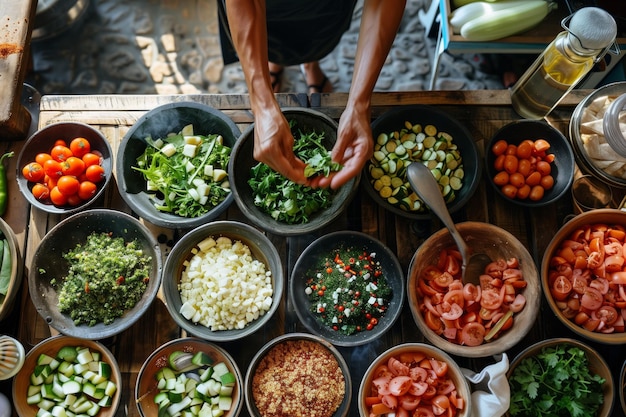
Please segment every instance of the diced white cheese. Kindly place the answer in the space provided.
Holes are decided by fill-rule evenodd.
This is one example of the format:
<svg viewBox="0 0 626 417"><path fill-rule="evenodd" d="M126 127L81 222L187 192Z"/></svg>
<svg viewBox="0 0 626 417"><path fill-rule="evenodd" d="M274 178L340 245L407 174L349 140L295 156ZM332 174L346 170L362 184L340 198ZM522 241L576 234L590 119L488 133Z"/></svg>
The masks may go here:
<svg viewBox="0 0 626 417"><path fill-rule="evenodd" d="M183 155L188 156L186 157L193 158L196 154L197 148L199 148L195 145L191 144L186 144L184 145L183 146Z"/></svg>
<svg viewBox="0 0 626 417"><path fill-rule="evenodd" d="M168 143L161 148L161 152L168 157L170 157L176 153L176 146L170 143Z"/></svg>

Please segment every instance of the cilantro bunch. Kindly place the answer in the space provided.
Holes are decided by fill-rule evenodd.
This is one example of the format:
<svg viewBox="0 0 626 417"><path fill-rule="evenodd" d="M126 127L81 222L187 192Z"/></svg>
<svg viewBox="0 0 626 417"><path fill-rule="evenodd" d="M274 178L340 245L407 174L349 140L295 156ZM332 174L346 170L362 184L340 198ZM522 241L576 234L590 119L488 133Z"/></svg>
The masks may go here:
<svg viewBox="0 0 626 417"><path fill-rule="evenodd" d="M278 221L290 224L300 224L307 223L313 214L331 205L334 192L326 188L316 189L293 182L263 163L259 163L251 168L248 183L252 190L255 205ZM305 133L299 131L294 134L295 141L294 146L294 154L306 163L305 176L310 177L316 175L328 176L331 172L340 170L342 165L332 162L330 152L323 146L324 134L315 132ZM295 125L292 123L292 132Z"/></svg>
<svg viewBox="0 0 626 417"><path fill-rule="evenodd" d="M539 354L524 359L514 369L509 379L511 398L509 412L511 416L556 416L589 417L596 416L604 400L602 386L606 380L596 374L592 374L589 368L588 360L584 351L578 347L564 343L551 347L543 348Z"/></svg>

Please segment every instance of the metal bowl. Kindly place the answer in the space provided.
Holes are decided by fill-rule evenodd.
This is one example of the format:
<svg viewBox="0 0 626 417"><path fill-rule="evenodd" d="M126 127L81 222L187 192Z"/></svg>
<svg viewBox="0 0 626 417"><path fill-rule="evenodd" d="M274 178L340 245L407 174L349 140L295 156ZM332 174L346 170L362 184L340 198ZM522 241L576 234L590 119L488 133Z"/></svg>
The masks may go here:
<svg viewBox="0 0 626 417"><path fill-rule="evenodd" d="M288 224L275 219L254 204L254 196L251 188L248 184L251 169L259 163L253 158L254 138L254 123L241 136L233 148L229 172L235 200L241 211L251 223L270 233L286 236L292 236L315 232L330 224L342 214L356 193L359 182L359 177L354 178L335 192L331 206L312 215L308 222L299 224ZM299 130L305 133L313 132L324 133L325 144L329 150L337 140L337 125L335 121L323 113L306 108L286 108L282 110L287 120L296 122L294 134Z"/></svg>
<svg viewBox="0 0 626 417"><path fill-rule="evenodd" d="M63 334L79 338L99 340L113 336L127 329L141 317L153 302L161 283L162 257L160 246L150 231L135 218L125 213L108 209L92 209L75 214L61 221L46 234L37 248L29 267L28 281L31 299L38 312L47 324ZM51 281L61 282L67 273L69 266L63 255L86 241L88 236L93 233L111 233L115 237L122 237L127 241L138 240L144 254L150 256L152 262L149 283L140 301L123 315L110 324L99 323L92 326L84 325L76 325L69 315L60 312L58 306L59 301L56 287Z"/></svg>
<svg viewBox="0 0 626 417"><path fill-rule="evenodd" d="M568 338L554 338L540 341L526 348L517 355L510 364L507 373L507 378L510 378L518 365L525 359L537 355L545 348L552 348L563 345L575 347L579 348L584 351L588 361L590 370L593 374L597 374L605 380L603 387L603 393L604 397L603 404L596 415L598 417L607 417L611 415L615 393L614 392L614 384L611 370L605 361L599 353L591 347L580 341ZM507 411L506 416L511 416Z"/></svg>
<svg viewBox="0 0 626 417"><path fill-rule="evenodd" d="M104 192L111 180L113 171L113 159L112 152L109 142L101 132L86 124L78 122L59 122L47 126L37 131L27 140L18 157L16 165L16 176L18 187L23 195L31 205L42 211L54 214L72 214L84 210L92 205ZM22 174L22 168L27 164L35 161L36 155L42 152L49 153L57 140L62 139L68 143L76 137L83 137L89 140L92 149L101 153L101 164L105 172L105 179L97 184L97 192L93 197L76 206L57 206L48 201L37 200L33 195L32 190L34 183L27 181Z"/></svg>
<svg viewBox="0 0 626 417"><path fill-rule="evenodd" d="M518 258L523 277L527 284L523 291L523 295L526 299L526 305L520 312L515 314L513 326L498 337L489 342L476 346L468 346L451 342L431 329L427 324L421 309L421 300L418 296L418 290L421 271L436 264L443 249L456 247L452 237L447 229L442 229L431 236L417 249L410 263L407 286L408 303L413 317L422 334L434 345L450 354L465 357L486 357L505 352L522 340L531 329L535 322L541 303L541 289L538 272L533 258L525 247L518 239L507 231L492 224L479 222L464 222L455 225L459 232L473 252L486 253L492 260L503 259L507 260L513 257Z"/></svg>
<svg viewBox="0 0 626 417"><path fill-rule="evenodd" d="M23 278L23 262L17 238L11 227L0 217L0 237L3 236L8 244L8 247L4 247L3 252L3 258L10 262L10 266L9 270L10 276L6 290L6 293L0 304L0 321L4 320L11 312L15 303L16 298L21 286ZM4 258L4 250L11 252L8 258ZM6 262L3 259L2 263Z"/></svg>
<svg viewBox="0 0 626 417"><path fill-rule="evenodd" d="M603 103L608 96L613 99L623 94L626 94L626 82L615 82L601 87L595 90L591 93L578 104L571 116L569 127L569 135L578 164L583 171L596 177L610 185L617 187L622 187L626 186L626 173L621 177L615 175L608 172L605 165L609 165L612 161L607 161L603 159L592 158L589 154L584 143L582 127L584 123L589 121L586 116L588 110L599 103ZM603 111L598 114L602 115Z"/></svg>
<svg viewBox="0 0 626 417"><path fill-rule="evenodd" d="M485 148L485 170L489 183L500 196L516 204L527 207L541 207L552 203L562 197L568 190L572 184L575 167L574 155L570 143L562 133L544 121L526 120L519 120L508 124L497 131L487 144ZM518 145L525 140L545 139L551 144L548 153L554 155L554 160L551 164L551 174L554 180L554 186L545 192L544 196L540 200L534 201L529 199L509 198L502 192L501 188L494 183L493 179L498 172L493 165L496 158L491 149L495 143L502 139L513 145Z"/></svg>
<svg viewBox="0 0 626 417"><path fill-rule="evenodd" d="M575 322L575 317L568 317L559 306L559 301L554 298L550 282L550 275L551 259L555 256L562 242L570 239L575 231L598 223L602 228L615 226L619 229L626 227L626 212L614 209L595 209L578 215L566 223L559 229L546 248L541 265L541 283L544 295L552 311L567 328L588 340L600 343L620 345L626 343L626 331L617 331L610 333L599 331L592 331L587 329L584 322L580 325ZM624 309L617 307L617 314L623 316ZM594 282L596 273L592 273ZM578 293L572 298L579 298ZM573 287L578 285L572 284Z"/></svg>
<svg viewBox="0 0 626 417"><path fill-rule="evenodd" d="M298 317L308 330L312 333L320 336L337 346L356 346L368 343L379 338L391 328L401 313L405 295L404 273L400 264L394 253L381 242L364 233L349 231L340 231L324 235L313 242L302 252L294 266L290 281L290 296ZM381 265L383 274L393 292L391 300L383 316L378 320L378 324L371 330L364 330L350 335L344 334L326 325L311 310L311 302L304 290L308 287L307 278L323 265L325 259L334 257L335 250L341 248L362 250L368 254L375 253L375 260Z"/></svg>
<svg viewBox="0 0 626 417"><path fill-rule="evenodd" d="M236 383L233 389L231 409L222 414L223 417L235 417L239 415L244 403L243 386L243 377L237 364L230 354L222 347L198 338L188 337L169 341L156 349L144 362L137 377L135 388L135 403L141 417L151 417L159 414L159 408L154 398L159 392L157 385L157 374L168 362L169 355L176 351L180 351L193 353L204 352L212 359L214 364L224 362L236 378ZM202 406L204 402L198 404Z"/></svg>
<svg viewBox="0 0 626 417"><path fill-rule="evenodd" d="M39 365L40 355L46 354L54 359L62 348L68 346L88 348L91 352L99 352L101 356L101 360L109 364L111 369L110 381L116 385L116 389L111 399L112 401L110 406L102 406L97 415L103 417L112 417L116 415L121 399L125 389L118 364L114 356L104 345L99 342L76 337L62 335L58 335L45 339L32 348L27 354L21 370L13 379L12 394L15 410L20 417L35 416L38 409L37 404L28 404L27 401L28 394L31 383L31 376Z"/></svg>
<svg viewBox="0 0 626 417"><path fill-rule="evenodd" d="M216 221L196 228L188 233L176 243L166 258L162 286L168 311L177 324L190 334L212 341L221 342L236 340L250 335L263 327L272 317L279 307L284 291L283 263L275 247L267 237L255 228L247 224L233 221ZM261 261L270 272L273 290L272 303L268 311L241 329L213 330L202 324L193 322L181 314L182 303L179 284L183 270L190 259L198 249L198 244L210 236L216 239L220 237L227 237L234 242L239 241L249 248L254 259Z"/></svg>
<svg viewBox="0 0 626 417"><path fill-rule="evenodd" d="M400 131L405 128L405 123L409 122L413 125L433 125L441 132L445 132L452 136L452 143L456 145L461 155L464 171L462 187L456 191L454 199L447 204L449 212L454 213L461 209L473 195L480 181L481 163L476 145L472 136L465 126L445 112L432 106L424 105L415 105L395 108L386 112L372 122L372 132L375 141L380 134L389 134ZM363 186L368 194L381 206L395 214L409 219L420 220L428 220L432 218L432 212L427 208L421 211L410 211L399 205L391 204L388 199L383 198L373 184L374 180L371 174L371 168L381 166L374 157L371 162L366 165L363 172ZM408 193L411 194L411 188L404 172L398 171L397 176L404 182L404 186ZM415 156L414 160L424 162Z"/></svg>
<svg viewBox="0 0 626 417"><path fill-rule="evenodd" d="M392 357L402 361L402 357L409 357L418 356L427 359L432 359L445 362L448 367L447 375L455 385L457 397L463 400L463 408L455 410L458 417L467 417L471 415L472 407L472 398L469 384L458 364L447 354L438 348L427 344L419 343L405 343L393 347L380 354L369 366L360 384L358 395L358 409L360 417L367 417L372 415L366 402L366 398L372 396L372 391L373 381L378 377L377 371L381 367L386 367ZM428 405L424 415L432 415L433 407ZM422 415L422 413L416 411L414 415Z"/></svg>
<svg viewBox="0 0 626 417"><path fill-rule="evenodd" d="M329 352L336 361L341 371L344 381L343 400L336 411L332 415L332 417L344 417L348 416L351 401L352 389L352 384L350 375L350 371L346 362L341 354L332 344L317 336L305 333L290 333L278 337L265 344L253 358L248 367L245 377L245 397L247 409L251 417L261 417L262 415L257 407L253 394L254 380L255 375L261 363L271 350L281 345L295 343L311 344ZM311 365L309 374L301 379L305 385L309 381L315 381L319 379L320 374L319 363L316 364L316 357L312 351L309 351L312 360L310 361ZM279 390L290 391L290 387L280 383ZM282 361L275 361L276 365L282 365Z"/></svg>
<svg viewBox="0 0 626 417"><path fill-rule="evenodd" d="M224 144L232 148L240 134L240 130L233 121L220 111L201 103L189 102L177 102L162 105L141 116L125 135L117 151L116 166L116 178L119 191L122 197L135 213L144 219L155 225L168 228L190 229L199 226L217 218L229 207L233 200L232 192L220 203L210 211L199 217L190 218L159 211L155 208L151 195L146 188L146 181L141 173L134 169L137 159L146 150L146 136L154 139L163 138L172 133L178 133L189 124L193 125L195 134L202 135L221 134L224 140Z"/></svg>

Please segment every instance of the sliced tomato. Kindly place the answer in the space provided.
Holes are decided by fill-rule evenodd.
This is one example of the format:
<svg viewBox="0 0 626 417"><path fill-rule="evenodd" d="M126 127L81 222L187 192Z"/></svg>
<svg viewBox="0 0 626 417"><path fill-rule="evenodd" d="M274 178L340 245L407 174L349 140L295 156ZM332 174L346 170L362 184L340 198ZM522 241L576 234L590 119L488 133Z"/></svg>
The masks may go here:
<svg viewBox="0 0 626 417"><path fill-rule="evenodd" d="M461 332L461 339L463 344L467 346L480 346L483 342L486 331L484 326L477 322L471 322L466 324L463 328Z"/></svg>
<svg viewBox="0 0 626 417"><path fill-rule="evenodd" d="M412 417L434 417L434 414L431 407L423 406L418 406L414 412Z"/></svg>
<svg viewBox="0 0 626 417"><path fill-rule="evenodd" d="M428 310L424 313L424 320L427 326L437 334L441 334L443 331L443 324L439 318L432 311Z"/></svg>
<svg viewBox="0 0 626 417"><path fill-rule="evenodd" d="M607 305L602 305L596 312L596 316L607 325L612 326L617 320L619 315L617 311L614 307Z"/></svg>
<svg viewBox="0 0 626 417"><path fill-rule="evenodd" d="M437 376L437 377L441 378L447 374L448 370L448 365L446 362L434 359L430 359L431 366Z"/></svg>
<svg viewBox="0 0 626 417"><path fill-rule="evenodd" d="M551 293L553 297L557 300L561 301L566 299L572 290L572 283L569 279L562 275L558 275L551 287Z"/></svg>
<svg viewBox="0 0 626 417"><path fill-rule="evenodd" d="M397 396L401 396L407 393L411 387L411 383L412 381L410 377L403 375L393 377L389 383L389 391L392 395Z"/></svg>
<svg viewBox="0 0 626 417"><path fill-rule="evenodd" d="M413 381L410 388L408 392L408 394L418 397L419 397L423 396L426 392L429 386L428 382L422 381Z"/></svg>
<svg viewBox="0 0 626 417"><path fill-rule="evenodd" d="M595 288L591 287L587 287L581 298L581 306L589 310L596 310L602 306L603 302L603 297L600 291Z"/></svg>

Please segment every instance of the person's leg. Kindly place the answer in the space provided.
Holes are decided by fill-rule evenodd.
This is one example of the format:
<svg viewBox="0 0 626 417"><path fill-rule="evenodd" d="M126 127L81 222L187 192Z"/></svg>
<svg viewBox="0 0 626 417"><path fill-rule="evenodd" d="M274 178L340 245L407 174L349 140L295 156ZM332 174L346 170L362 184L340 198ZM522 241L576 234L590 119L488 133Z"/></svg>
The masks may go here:
<svg viewBox="0 0 626 417"><path fill-rule="evenodd" d="M268 62L270 75L271 79L271 84L274 92L277 93L281 92L282 83L283 79L284 67L278 64L272 62Z"/></svg>
<svg viewBox="0 0 626 417"><path fill-rule="evenodd" d="M321 68L318 61L301 64L301 69L308 89L308 93L327 93L333 91L333 86Z"/></svg>

